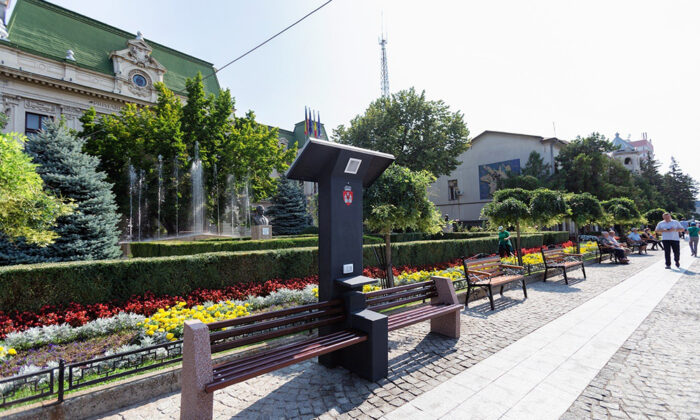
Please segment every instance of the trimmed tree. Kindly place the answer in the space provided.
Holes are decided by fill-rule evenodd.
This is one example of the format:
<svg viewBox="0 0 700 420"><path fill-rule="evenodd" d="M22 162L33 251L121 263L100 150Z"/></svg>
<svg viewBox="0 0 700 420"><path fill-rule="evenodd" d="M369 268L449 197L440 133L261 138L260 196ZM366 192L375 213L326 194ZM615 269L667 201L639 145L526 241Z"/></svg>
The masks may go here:
<svg viewBox="0 0 700 420"><path fill-rule="evenodd" d="M532 191L532 197L530 203L530 207L531 221L540 226L548 227L561 222L568 213L568 207L561 192L542 188Z"/></svg>
<svg viewBox="0 0 700 420"><path fill-rule="evenodd" d="M278 181L276 194L272 197L272 205L267 213L271 218L272 230L275 235L292 235L301 233L307 227L312 224L312 219L307 210L307 201L301 186L298 182L290 180L283 176Z"/></svg>
<svg viewBox="0 0 700 420"><path fill-rule="evenodd" d="M99 160L82 152L84 141L71 134L65 126L60 123L50 123L46 129L36 135L31 136L26 145L27 152L31 155L35 163L39 165L37 171L44 181L46 190L70 200L76 205L76 212L58 218L54 231L60 236L54 243L44 248L40 248L24 244L17 247L17 254L24 254L23 258L38 261L61 261L106 259L120 257L121 251L117 244L119 235L118 226L119 216L116 212L115 196L111 191L112 185L105 181L107 175L96 170Z"/></svg>
<svg viewBox="0 0 700 420"><path fill-rule="evenodd" d="M570 193L565 196L569 209L570 216L574 224L574 227L576 231L576 241L577 253L580 253L580 244L578 232L579 227L603 220L604 212L599 200L589 193L576 194Z"/></svg>
<svg viewBox="0 0 700 420"><path fill-rule="evenodd" d="M644 213L644 217L646 218L648 223L653 226L656 226L659 222L663 220L663 214L668 212L664 209L660 208L656 208L648 211Z"/></svg>
<svg viewBox="0 0 700 420"><path fill-rule="evenodd" d="M601 203L607 215L610 222L625 226L641 222L644 220L637 207L634 201L628 198L615 198L610 200L604 201Z"/></svg>
<svg viewBox="0 0 700 420"><path fill-rule="evenodd" d="M401 166L394 164L385 171L369 189L365 190L363 205L365 224L370 231L380 233L385 240L387 282L389 287L394 286L391 255L391 233L397 230L407 230L418 231L433 234L439 232L444 224L439 212L429 198L428 189L431 183L435 181L435 177L428 171L415 172Z"/></svg>
<svg viewBox="0 0 700 420"><path fill-rule="evenodd" d="M531 222L530 203L532 196L532 192L519 188L496 190L493 201L487 204L482 210L482 216L488 218L493 224L508 225L516 226L516 252L519 264L522 265L521 241L521 224Z"/></svg>

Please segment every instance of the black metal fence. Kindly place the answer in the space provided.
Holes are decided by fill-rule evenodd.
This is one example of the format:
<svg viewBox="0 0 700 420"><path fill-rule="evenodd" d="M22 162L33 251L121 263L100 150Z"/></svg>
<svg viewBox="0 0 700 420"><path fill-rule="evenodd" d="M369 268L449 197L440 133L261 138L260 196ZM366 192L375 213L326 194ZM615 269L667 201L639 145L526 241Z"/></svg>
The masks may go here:
<svg viewBox="0 0 700 420"><path fill-rule="evenodd" d="M170 342L89 360L69 363L59 360L58 366L0 380L0 409L34 401L56 398L56 403L62 403L65 393L86 387L111 381L123 377L136 374L174 364L182 361L182 340Z"/></svg>

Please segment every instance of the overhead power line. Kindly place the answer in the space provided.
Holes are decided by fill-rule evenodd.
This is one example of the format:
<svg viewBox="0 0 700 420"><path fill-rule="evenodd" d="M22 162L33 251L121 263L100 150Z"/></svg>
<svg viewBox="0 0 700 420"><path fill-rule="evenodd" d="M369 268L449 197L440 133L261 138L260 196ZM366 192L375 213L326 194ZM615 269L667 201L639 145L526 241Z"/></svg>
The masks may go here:
<svg viewBox="0 0 700 420"><path fill-rule="evenodd" d="M304 16L285 28L264 41L253 48L249 50L240 56L234 59L202 79L206 79L216 74L220 71L232 64L243 58L267 43L301 22L333 1L334 0L329 0L324 3Z"/></svg>

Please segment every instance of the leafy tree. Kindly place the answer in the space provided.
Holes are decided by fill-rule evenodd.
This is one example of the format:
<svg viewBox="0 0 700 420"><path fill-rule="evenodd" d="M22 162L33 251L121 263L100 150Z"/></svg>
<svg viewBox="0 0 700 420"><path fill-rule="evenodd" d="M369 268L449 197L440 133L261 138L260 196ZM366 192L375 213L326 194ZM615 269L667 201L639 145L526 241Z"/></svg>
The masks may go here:
<svg viewBox="0 0 700 420"><path fill-rule="evenodd" d="M663 220L663 214L668 212L665 209L661 208L657 208L648 211L644 213L644 216L647 220L648 224L655 226L661 221Z"/></svg>
<svg viewBox="0 0 700 420"><path fill-rule="evenodd" d="M637 207L634 201L628 198L615 198L610 200L604 201L601 203L608 216L610 222L626 226L641 222L644 220Z"/></svg>
<svg viewBox="0 0 700 420"><path fill-rule="evenodd" d="M154 106L141 107L127 104L118 114L97 116L94 110L89 110L80 118L84 128L80 135L88 139L84 149L101 160L100 169L107 173L108 181L113 183L121 213L128 215L130 206L129 166L133 166L139 174L143 171L144 196L143 201L147 215L142 222L146 230L153 234L154 226L172 233L189 225L191 192L190 167L194 157L195 143L199 143L199 156L202 162L210 221L216 221L210 216L218 214L216 208L225 208L230 199L225 193L233 191L228 180L234 179L238 191L248 179L253 195L259 199L268 197L275 191L276 181L270 176L275 170L280 173L286 169L296 155L296 148L285 149L279 142L277 130L257 122L252 111L239 119L233 114L235 102L228 90L221 90L218 95L206 97L201 76L187 80L186 88L188 96L187 104L183 106L179 97L162 84L156 84L158 99ZM162 174L162 196L158 195L158 172ZM159 220L156 204L161 199L161 216Z"/></svg>
<svg viewBox="0 0 700 420"><path fill-rule="evenodd" d="M389 287L393 287L393 279L390 236L393 231L400 230L410 230L428 233L438 233L444 224L439 212L429 198L428 189L430 184L435 181L435 177L427 171L414 172L407 168L394 164L385 171L370 188L365 191L363 208L365 223L368 229L384 236L386 248L387 280Z"/></svg>
<svg viewBox="0 0 700 420"><path fill-rule="evenodd" d="M106 175L97 171L98 159L82 152L84 141L70 134L68 129L62 123L49 123L45 130L29 138L25 147L38 166L37 171L44 181L46 189L57 195L71 200L76 206L76 212L58 218L54 230L59 236L53 244L42 248L24 244L16 246L13 252L8 253L18 262L32 262L90 260L117 258L122 254L117 244L119 233L118 226L119 217L110 184L105 181Z"/></svg>
<svg viewBox="0 0 700 420"><path fill-rule="evenodd" d="M608 153L614 150L614 146L603 136L596 132L585 138L579 137L562 148L559 154L555 159L557 166L557 176L551 180L553 187L575 193L589 192L601 200L609 199L621 196L634 197L639 193L633 182L631 173L618 161L610 157Z"/></svg>
<svg viewBox="0 0 700 420"><path fill-rule="evenodd" d="M482 215L490 220L491 223L496 224L516 227L516 242L518 261L522 266L521 238L521 226L531 222L530 204L532 197L532 192L519 188L512 189L503 189L495 192L493 201L487 204L482 210Z"/></svg>
<svg viewBox="0 0 700 420"><path fill-rule="evenodd" d="M460 112L451 112L448 106L442 101L431 101L426 99L424 91L419 94L413 88L392 94L390 98L380 98L371 103L364 115L359 115L352 119L349 128L341 125L333 131L337 142L394 154L397 164L415 171L426 170L437 176L445 175L453 171L459 164L459 155L469 147L469 132Z"/></svg>
<svg viewBox="0 0 700 420"><path fill-rule="evenodd" d="M267 212L271 219L272 228L275 235L292 235L300 233L311 224L312 220L310 215L307 210L307 201L302 187L298 182L290 180L283 176L281 176L277 184L277 191L272 198L272 205Z"/></svg>
<svg viewBox="0 0 700 420"><path fill-rule="evenodd" d="M571 219L574 223L576 234L577 253L580 253L580 244L578 232L580 227L586 225L597 222L602 220L604 216L604 212L599 200L589 193L580 193L582 194L569 193L565 197L568 206Z"/></svg>
<svg viewBox="0 0 700 420"><path fill-rule="evenodd" d="M65 203L54 195L43 190L44 183L36 171L37 165L31 162L31 157L22 152L22 148L27 139L23 136L14 134L0 134L0 233L6 241L22 240L33 245L42 246L50 244L59 236L52 230L58 217L67 215L72 212L73 206Z"/></svg>
<svg viewBox="0 0 700 420"><path fill-rule="evenodd" d="M8 120L8 119L7 115L1 112L0 113L0 130L4 129L6 127Z"/></svg>
<svg viewBox="0 0 700 420"><path fill-rule="evenodd" d="M530 154L526 163L526 164L520 173L525 176L530 176L535 178L540 181L544 181L549 177L551 169L551 165L544 163L544 159L538 152L533 150Z"/></svg>

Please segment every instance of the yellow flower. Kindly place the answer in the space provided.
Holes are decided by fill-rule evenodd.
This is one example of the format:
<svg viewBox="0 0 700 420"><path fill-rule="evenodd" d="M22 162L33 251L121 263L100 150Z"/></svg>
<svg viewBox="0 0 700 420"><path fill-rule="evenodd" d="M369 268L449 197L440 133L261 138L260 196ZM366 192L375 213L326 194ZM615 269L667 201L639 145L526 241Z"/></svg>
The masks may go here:
<svg viewBox="0 0 700 420"><path fill-rule="evenodd" d="M172 340L174 338L174 334L173 333L170 333L166 334L166 339L168 340Z"/></svg>
<svg viewBox="0 0 700 420"><path fill-rule="evenodd" d="M8 354L13 356L17 354L16 350L14 348L10 348L7 352L8 352Z"/></svg>

